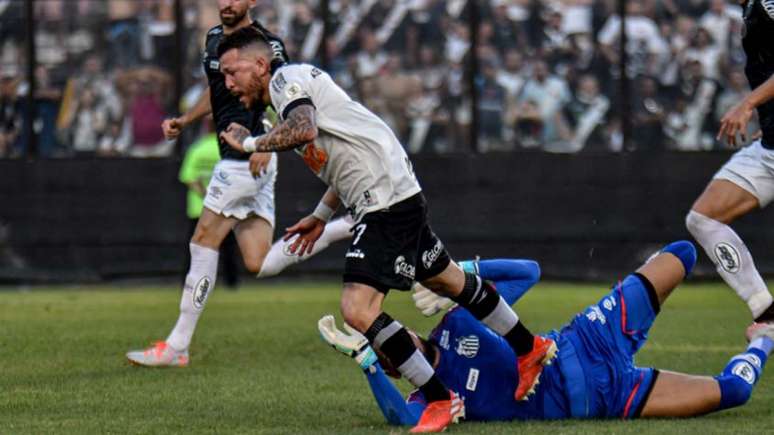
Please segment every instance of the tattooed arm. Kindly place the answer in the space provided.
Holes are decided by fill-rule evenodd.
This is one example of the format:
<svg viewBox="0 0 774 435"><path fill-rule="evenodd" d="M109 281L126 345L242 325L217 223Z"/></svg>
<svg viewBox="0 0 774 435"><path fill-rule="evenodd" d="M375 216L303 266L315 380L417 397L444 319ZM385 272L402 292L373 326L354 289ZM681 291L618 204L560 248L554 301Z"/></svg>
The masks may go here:
<svg viewBox="0 0 774 435"><path fill-rule="evenodd" d="M287 151L314 141L318 133L315 117L315 108L309 104L302 104L295 108L288 114L287 119L277 124L269 133L256 137L250 137L250 130L234 122L221 134L221 138L234 148L243 152L264 152Z"/></svg>

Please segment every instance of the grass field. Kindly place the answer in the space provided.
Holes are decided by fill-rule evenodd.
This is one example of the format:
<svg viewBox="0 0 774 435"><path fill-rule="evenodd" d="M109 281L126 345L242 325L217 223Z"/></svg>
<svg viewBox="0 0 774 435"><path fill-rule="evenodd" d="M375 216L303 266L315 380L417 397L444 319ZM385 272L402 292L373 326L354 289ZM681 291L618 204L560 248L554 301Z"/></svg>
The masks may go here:
<svg viewBox="0 0 774 435"><path fill-rule="evenodd" d="M191 347L192 364L188 369L144 369L128 365L123 353L166 336L177 316L179 297L172 285L166 287L9 290L0 294L0 434L47 433L234 433L293 434L407 433L406 429L387 426L372 399L365 380L353 362L325 346L317 336L316 321L323 313L338 313L339 286L335 280L323 283L252 284L236 292L215 289ZM698 374L715 375L731 356L744 349L743 331L749 315L745 306L721 284L684 285L668 300L637 363ZM501 433L638 433L774 433L774 373L765 373L747 406L704 417L684 420L585 421L480 424L468 423L452 427L450 433L496 434ZM541 331L557 327L605 292L606 285L539 284L516 306L530 328ZM408 294L394 293L388 299L387 310L410 327L424 333L440 318L425 319L414 309ZM408 384L402 381L401 388L408 391Z"/></svg>

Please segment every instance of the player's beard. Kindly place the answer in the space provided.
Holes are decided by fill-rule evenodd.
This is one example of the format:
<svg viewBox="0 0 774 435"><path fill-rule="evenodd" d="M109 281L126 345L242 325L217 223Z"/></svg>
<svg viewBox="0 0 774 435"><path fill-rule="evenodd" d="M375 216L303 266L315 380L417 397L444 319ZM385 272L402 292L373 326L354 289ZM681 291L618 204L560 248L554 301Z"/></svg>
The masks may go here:
<svg viewBox="0 0 774 435"><path fill-rule="evenodd" d="M244 11L241 15L232 9L228 8L220 11L220 18L223 25L227 27L232 27L241 21L246 15L248 11ZM225 10L226 11L230 12L234 15L228 16L224 15Z"/></svg>

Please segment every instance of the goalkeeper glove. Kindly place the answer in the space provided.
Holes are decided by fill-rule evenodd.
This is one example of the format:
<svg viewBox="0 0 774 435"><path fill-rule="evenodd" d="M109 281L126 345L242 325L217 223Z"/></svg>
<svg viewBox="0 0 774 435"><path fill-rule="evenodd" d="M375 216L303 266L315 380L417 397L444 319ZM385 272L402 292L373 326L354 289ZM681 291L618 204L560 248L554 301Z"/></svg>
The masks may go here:
<svg viewBox="0 0 774 435"><path fill-rule="evenodd" d="M343 324L346 333L339 330L336 325L335 319L333 315L324 315L318 322L318 329L322 339L327 343L343 354L354 358L359 365L364 371L377 362L377 357L370 345L366 337L346 323Z"/></svg>
<svg viewBox="0 0 774 435"><path fill-rule="evenodd" d="M429 317L443 310L447 310L457 305L451 299L438 295L416 282L413 286L414 293L412 295L415 305L425 316Z"/></svg>

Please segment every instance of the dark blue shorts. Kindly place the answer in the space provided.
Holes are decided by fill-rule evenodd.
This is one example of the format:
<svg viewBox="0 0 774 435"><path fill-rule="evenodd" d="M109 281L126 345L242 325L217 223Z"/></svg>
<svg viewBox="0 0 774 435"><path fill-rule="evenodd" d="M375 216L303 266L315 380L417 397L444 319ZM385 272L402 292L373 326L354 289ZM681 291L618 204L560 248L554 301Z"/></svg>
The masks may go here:
<svg viewBox="0 0 774 435"><path fill-rule="evenodd" d="M659 309L658 301L652 285L641 275L629 275L598 302L579 314L560 332L571 344L577 360L562 358L560 346L560 357L568 388L572 393L571 401L585 400L586 417L606 417L631 418L639 416L658 373L652 369L634 367L634 356L645 342Z"/></svg>

